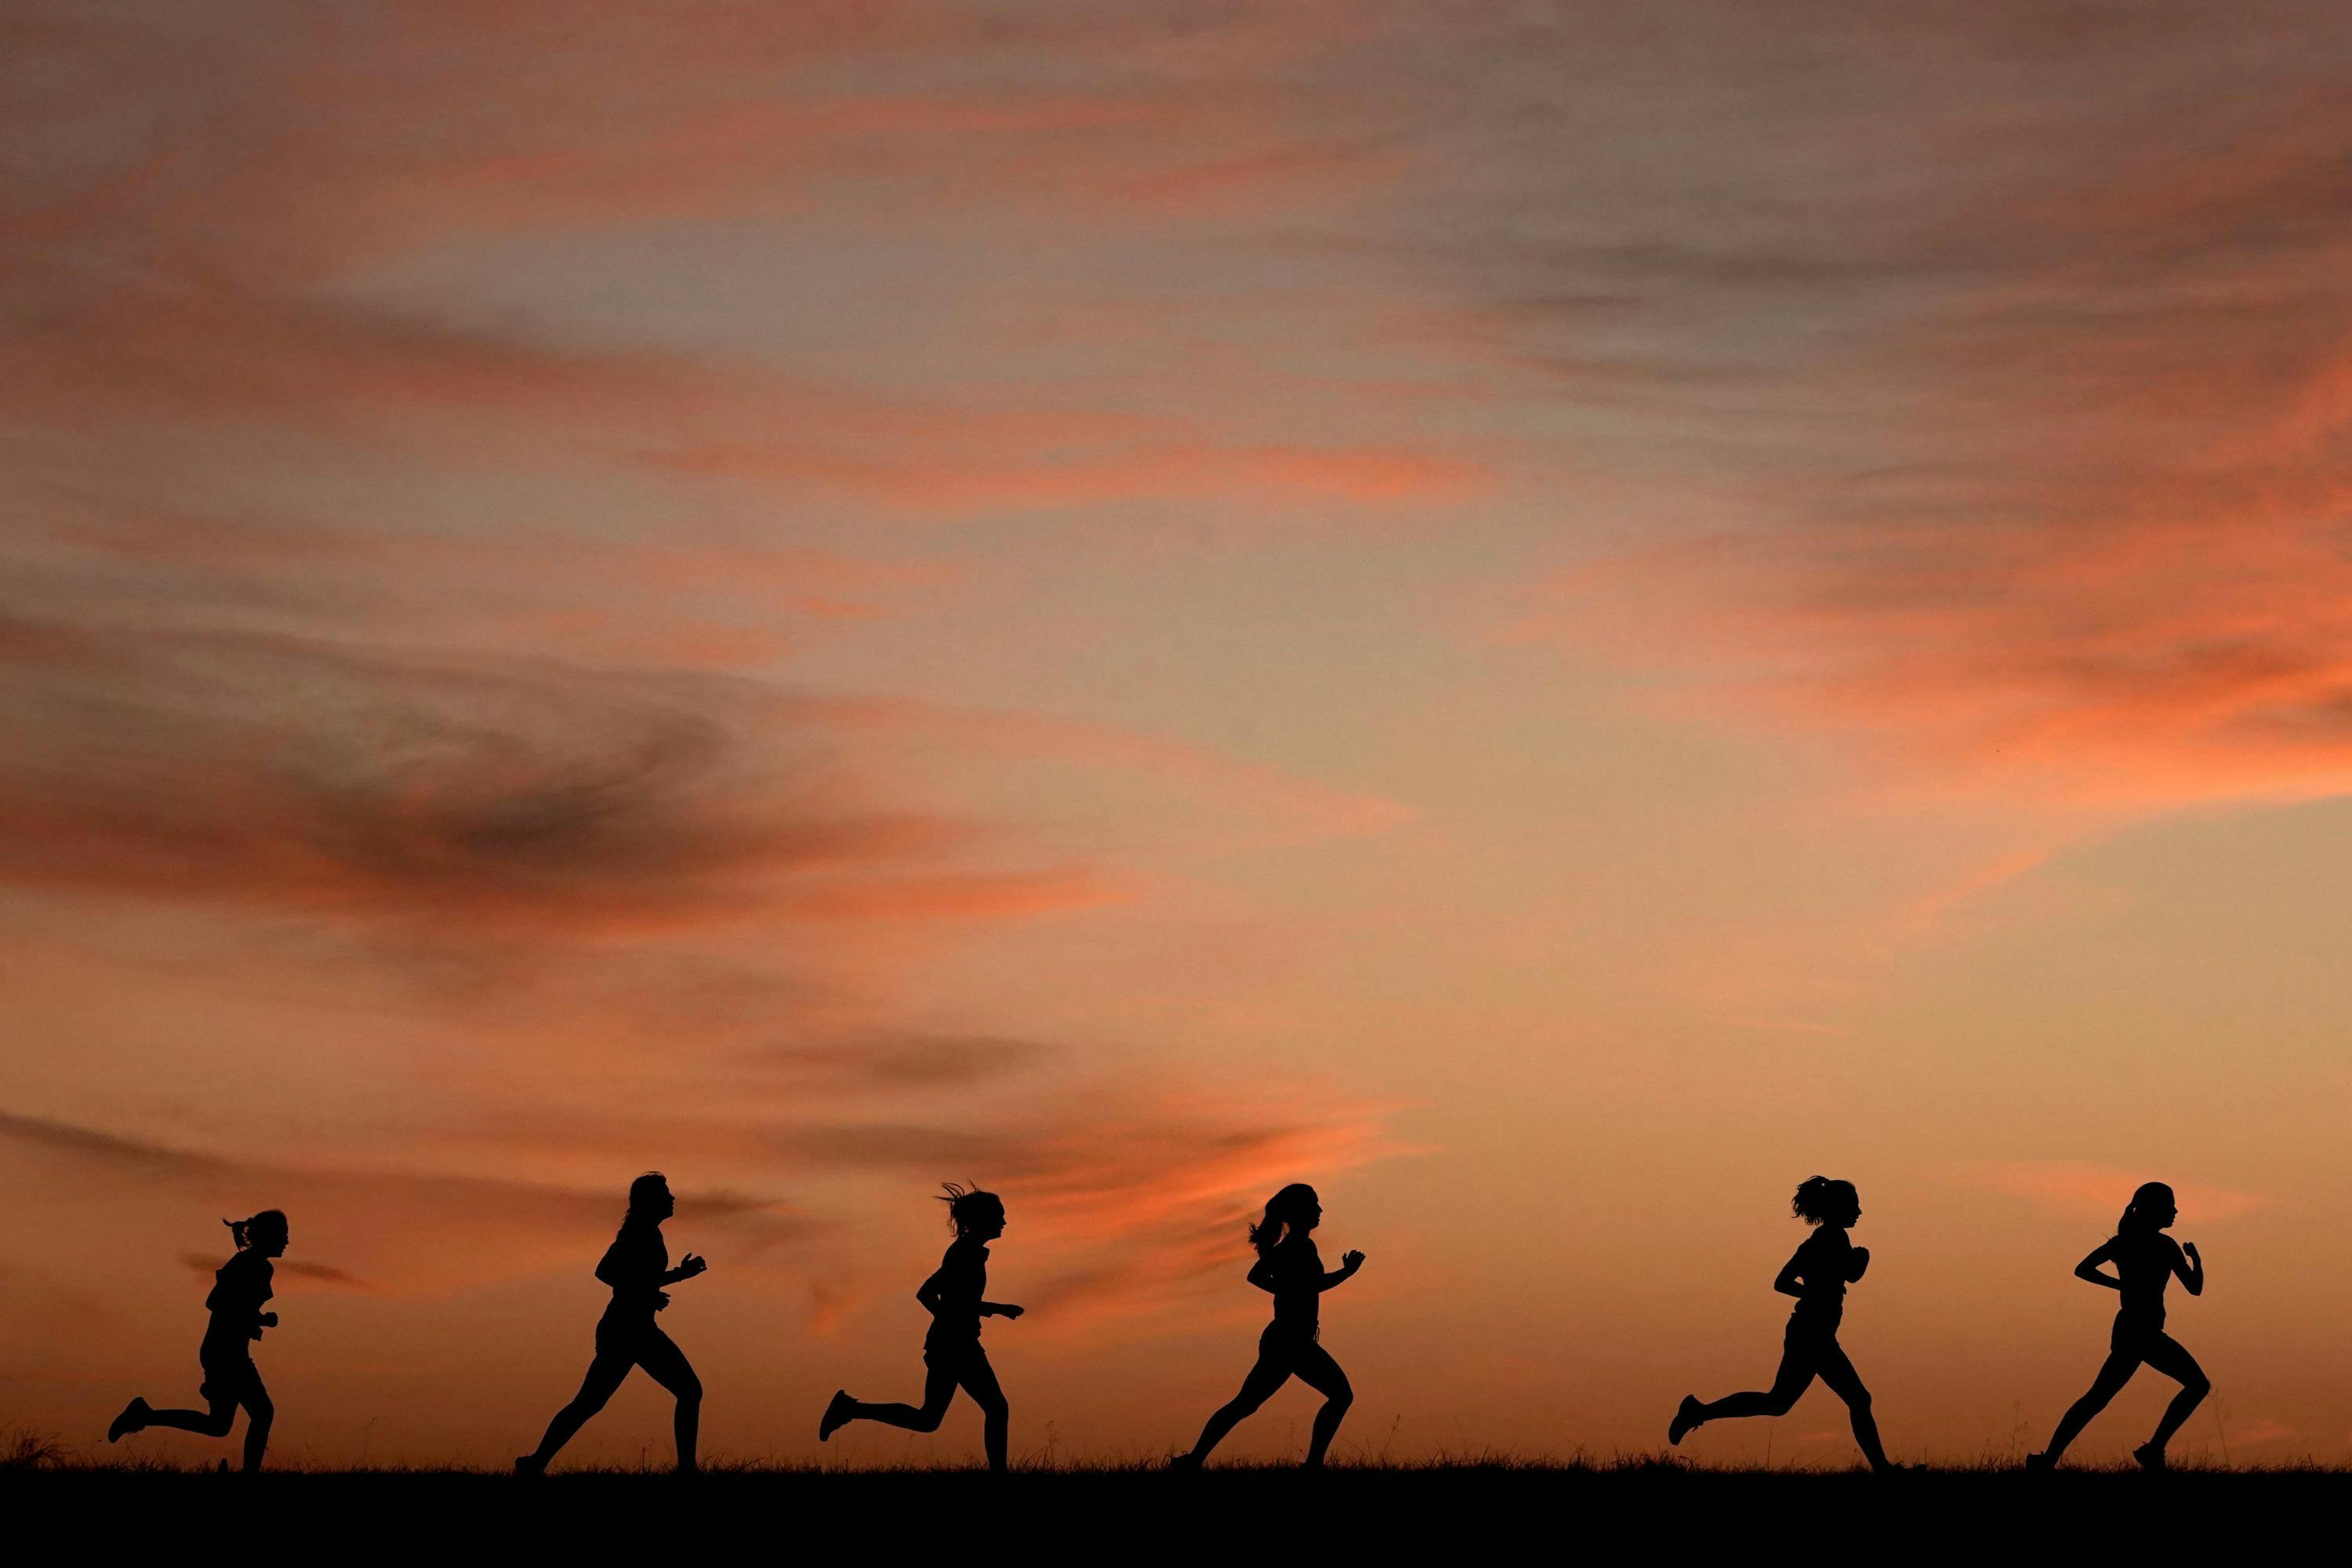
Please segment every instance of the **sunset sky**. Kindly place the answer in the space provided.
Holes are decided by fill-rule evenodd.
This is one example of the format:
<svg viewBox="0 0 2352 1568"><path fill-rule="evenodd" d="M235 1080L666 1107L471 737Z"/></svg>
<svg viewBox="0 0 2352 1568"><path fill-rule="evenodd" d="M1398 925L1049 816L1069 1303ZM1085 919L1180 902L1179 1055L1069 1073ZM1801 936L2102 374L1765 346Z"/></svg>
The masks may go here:
<svg viewBox="0 0 2352 1568"><path fill-rule="evenodd" d="M2212 1282L2170 1320L2217 1387L2175 1448L2246 1462L2352 1455L2352 9L2328 0L1556 3L140 3L26 0L0 25L0 1420L94 1448L126 1396L188 1403L222 1215L289 1211L277 1330L258 1348L283 1461L505 1464L577 1385L605 1293L590 1274L637 1172L664 1169L684 1198L667 1242L711 1260L662 1319L706 1381L706 1457L960 1461L980 1445L969 1403L931 1439L861 1426L816 1447L825 1396L913 1397L946 1178L1003 1194L989 1294L1032 1310L987 1331L1022 1457L1166 1453L1239 1384L1263 1319L1242 1225L1286 1181L1322 1192L1324 1254L1370 1254L1323 1318L1359 1395L1336 1456L1655 1448L1678 1397L1762 1385L1779 1354L1790 1189L1816 1171L1858 1183L1873 1262L1843 1332L1897 1458L2037 1448L2103 1356L2115 1299L2069 1278L2141 1180L2171 1180ZM1819 1389L1787 1419L1710 1426L1682 1451L1715 1462L1848 1463L1844 1411ZM667 1459L666 1399L638 1377L563 1461ZM2075 1452L2109 1460L2141 1440L2171 1385L2146 1372ZM1317 1402L1295 1384L1230 1441L1235 1458L1296 1453ZM219 1446L158 1432L140 1451L190 1460Z"/></svg>

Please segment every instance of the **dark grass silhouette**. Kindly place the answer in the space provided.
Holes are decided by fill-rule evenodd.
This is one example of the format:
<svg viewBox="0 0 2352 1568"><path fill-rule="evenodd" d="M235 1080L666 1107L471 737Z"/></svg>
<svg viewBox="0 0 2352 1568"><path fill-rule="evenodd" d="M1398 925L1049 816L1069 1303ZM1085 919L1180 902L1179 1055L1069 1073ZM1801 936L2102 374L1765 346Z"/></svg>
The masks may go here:
<svg viewBox="0 0 2352 1568"><path fill-rule="evenodd" d="M1053 1542L1087 1542L1149 1561L1192 1551L1328 1548L1334 1530L1387 1551L1460 1554L1465 1528L1496 1542L1555 1538L1570 1520L1579 1542L1620 1555L1632 1541L1669 1543L1674 1558L1725 1549L1753 1554L1758 1527L1834 1517L1840 1538L1909 1556L1923 1519L1933 1517L1937 1547L2016 1559L2021 1539L2040 1549L2213 1551L2238 1541L2251 1517L2284 1539L2330 1539L2352 1487L2352 1470L2294 1464L2253 1470L2071 1467L2054 1475L2027 1475L2012 1461L1918 1469L1893 1489L1864 1470L1705 1468L1650 1458L1554 1459L1487 1453L1379 1464L1352 1457L1343 1440L1322 1472L1303 1478L1294 1465L1223 1464L1199 1477L1171 1477L1159 1458L1109 1458L1047 1466L1040 1455L1016 1455L1005 1475L982 1466L856 1469L745 1464L709 1458L690 1486L664 1470L572 1468L524 1487L499 1472L420 1469L307 1470L280 1463L256 1479L151 1464L96 1464L69 1451L0 1475L0 1500L20 1534L105 1520L107 1551L184 1550L189 1531L222 1516L267 1518L272 1540L335 1551L362 1532L370 1555L387 1551L675 1553L683 1517L701 1539L725 1541L792 1519L799 1543L869 1541L879 1525L984 1510L995 1526L1051 1552Z"/></svg>
<svg viewBox="0 0 2352 1568"><path fill-rule="evenodd" d="M1847 1233L1862 1215L1858 1194L1853 1184L1815 1175L1800 1184L1791 1202L1792 1214L1815 1228L1780 1271L1772 1289L1798 1300L1785 1330L1783 1356L1771 1387L1768 1391L1738 1393L1708 1403L1685 1394L1669 1426L1669 1443L1678 1446L1688 1432L1711 1420L1759 1415L1776 1417L1786 1415L1817 1377L1846 1403L1856 1442L1874 1472L1899 1469L1885 1455L1874 1418L1872 1397L1836 1338L1847 1286L1861 1279L1869 1263L1868 1249L1852 1245Z"/></svg>
<svg viewBox="0 0 2352 1568"><path fill-rule="evenodd" d="M1267 1204L1260 1221L1249 1228L1248 1240L1259 1256L1247 1274L1249 1283L1274 1295L1274 1319L1261 1335L1257 1358L1235 1396L1209 1417L1192 1449L1171 1461L1177 1470L1201 1470L1210 1454L1238 1423L1257 1411L1294 1375L1327 1397L1314 1422L1310 1442L1302 1468L1318 1468L1353 1399L1352 1388L1339 1363L1319 1343L1319 1295L1351 1279L1365 1262L1360 1251L1345 1252L1340 1269L1325 1272L1311 1236L1323 1216L1318 1196L1310 1185L1296 1183L1280 1189Z"/></svg>
<svg viewBox="0 0 2352 1568"><path fill-rule="evenodd" d="M1001 1237L1008 1223L1003 1205L996 1194L948 1182L942 1185L954 1237L939 1268L918 1288L917 1298L933 1318L923 1349L926 1374L922 1405L862 1402L837 1389L819 1422L818 1439L827 1442L840 1426L859 1419L922 1433L938 1431L959 1387L967 1393L983 1415L983 1442L992 1471L1008 1468L1009 1406L980 1341L982 1320L992 1315L1015 1321L1024 1313L1020 1306L984 1300L988 1244Z"/></svg>
<svg viewBox="0 0 2352 1568"><path fill-rule="evenodd" d="M2165 1469L2168 1442L2208 1394L2210 1384L2194 1357L2165 1331L2164 1296L2168 1284L2177 1277L2191 1297L2202 1295L2204 1270L2196 1245L2178 1243L2163 1234L2179 1217L2174 1194L2168 1184L2152 1181L2137 1188L2119 1220L2116 1234L2084 1258L2074 1272L2085 1282L2119 1291L2122 1299L2111 1332L2110 1352L2090 1388L2063 1416L2046 1451L2028 1457L2030 1469L2053 1469L2084 1427L2111 1402L2143 1363L2182 1384L2160 1419L2151 1440L2134 1451L2134 1459L2146 1469ZM2100 1267L2113 1262L2117 1273L2109 1276Z"/></svg>
<svg viewBox="0 0 2352 1568"><path fill-rule="evenodd" d="M112 1422L108 1434L110 1443L152 1427L178 1429L213 1437L226 1437L240 1406L248 1414L242 1468L248 1473L260 1470L274 1420L274 1406L251 1356L250 1344L279 1322L277 1314L263 1310L273 1294L273 1259L284 1254L291 1237L287 1215L268 1208L245 1220L226 1221L237 1249L215 1274L215 1285L205 1302L211 1318L197 1354L203 1376L198 1393L208 1404L205 1410L152 1407L142 1396L134 1396Z"/></svg>
<svg viewBox="0 0 2352 1568"><path fill-rule="evenodd" d="M624 1223L595 1269L596 1278L612 1288L612 1300L596 1328L594 1354L577 1395L552 1417L536 1450L513 1461L516 1474L535 1478L590 1418L601 1411L633 1370L639 1367L676 1397L674 1429L677 1469L689 1473L696 1468L702 1385L683 1352L656 1323L655 1315L671 1304L665 1288L698 1276L708 1265L690 1252L671 1270L660 1226L675 1211L675 1201L662 1173L649 1171L632 1183Z"/></svg>

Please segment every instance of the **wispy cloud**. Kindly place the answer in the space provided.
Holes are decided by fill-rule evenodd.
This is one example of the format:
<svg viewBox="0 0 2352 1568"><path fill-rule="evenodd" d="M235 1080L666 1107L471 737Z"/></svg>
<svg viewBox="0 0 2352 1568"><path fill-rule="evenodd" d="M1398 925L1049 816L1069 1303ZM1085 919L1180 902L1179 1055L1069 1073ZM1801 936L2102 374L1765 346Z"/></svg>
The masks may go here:
<svg viewBox="0 0 2352 1568"><path fill-rule="evenodd" d="M1038 1042L1010 1037L937 1036L902 1031L850 1041L782 1045L761 1050L752 1060L782 1075L797 1087L959 1087L1027 1070L1052 1058L1053 1050Z"/></svg>
<svg viewBox="0 0 2352 1568"><path fill-rule="evenodd" d="M168 1200L194 1212L247 1213L268 1205L285 1209L297 1237L323 1233L349 1269L292 1256L279 1266L304 1280L354 1289L439 1293L563 1265L594 1250L619 1219L618 1194L546 1184L401 1169L247 1161L128 1137L70 1122L0 1111L0 1141L20 1156L67 1163L81 1183L132 1183L146 1205ZM679 1216L719 1229L748 1252L798 1246L823 1233L823 1225L775 1200L705 1191L680 1194ZM203 1254L189 1253L182 1261L210 1269Z"/></svg>
<svg viewBox="0 0 2352 1568"><path fill-rule="evenodd" d="M2061 171L2009 159L1997 125L1952 131L1989 139L1986 159L1948 189L1868 183L1840 155L1801 195L1840 220L1814 229L1802 261L1772 250L1802 237L1769 224L1740 244L1711 237L1709 258L1552 252L1558 285L1580 296L1710 305L1768 291L1804 332L1746 393L1770 430L1770 449L1704 445L1734 423L1703 394L1685 403L1695 438L1682 447L1728 526L1682 530L1552 576L1517 625L1679 674L1718 714L1843 734L1950 785L2114 814L2217 799L2334 794L2352 781L2352 636L2334 451L2352 415L2339 344L2348 323L2334 279L2352 252L2339 151L2352 126L2319 89L2318 64L2264 50L2280 76L2266 101L2221 104L2177 85L2207 43L2199 26L2097 25L2129 93L2096 106L2041 95L2047 83L1999 55L1960 58L1937 89L2013 77L2022 121L2080 122L2087 137ZM1965 29L1990 51L2027 23L1992 10ZM1554 331L1602 336L1608 327L1563 319Z"/></svg>
<svg viewBox="0 0 2352 1568"><path fill-rule="evenodd" d="M290 1276L296 1282L370 1294L381 1292L383 1287L343 1269L303 1259L279 1258L273 1268L279 1277ZM185 1250L177 1255L179 1262L192 1272L206 1278L214 1274L222 1261L215 1255Z"/></svg>
<svg viewBox="0 0 2352 1568"><path fill-rule="evenodd" d="M16 622L5 626L0 700L23 743L0 768L0 799L21 827L0 854L0 878L22 885L99 888L131 896L256 901L361 921L463 915L491 931L507 924L592 930L718 917L754 906L764 886L936 858L960 837L950 824L835 801L793 766L823 728L822 707L690 675L620 675L543 660L435 658L305 638ZM778 743L790 723L808 741Z"/></svg>
<svg viewBox="0 0 2352 1568"><path fill-rule="evenodd" d="M1967 1163L1951 1167L1948 1175L1963 1185L2032 1201L2055 1210L2085 1217L2119 1215L2134 1191L2146 1181L2163 1180L2173 1187L2185 1219L2221 1220L2234 1218L2267 1205L2272 1200L2263 1194L2175 1178L2166 1172L2137 1172L2071 1159Z"/></svg>
<svg viewBox="0 0 2352 1568"><path fill-rule="evenodd" d="M761 1172L782 1187L845 1174L898 1178L892 1191L918 1196L947 1176L982 1181L1004 1194L1019 1223L1041 1322L1066 1330L1169 1310L1203 1274L1232 1262L1242 1220L1276 1187L1302 1177L1328 1176L1411 1151L1386 1131L1387 1108L1299 1100L1295 1105L1244 1104L1198 1094L1105 1090L1045 1095L992 1116L986 1125L808 1120L784 1124L753 1116L602 1115L562 1120L520 1111L468 1139L409 1140L413 1151L460 1157L471 1150L516 1160L536 1148L614 1171L614 1191L425 1170L236 1159L45 1118L0 1112L0 1142L21 1158L62 1164L87 1189L194 1212L286 1208L299 1239L321 1234L348 1268L291 1257L281 1267L307 1283L371 1292L436 1294L581 1262L618 1221L619 1187L653 1150L689 1151L696 1168ZM873 1261L845 1248L845 1231L822 1210L707 1187L680 1193L679 1223L716 1240L694 1244L730 1264L761 1258L818 1280L834 1299L857 1295ZM963 1084L953 1072L943 1081L927 1058L911 1081L920 1090ZM886 1061L877 1077L887 1093L910 1082ZM189 1250L180 1261L207 1272L218 1259Z"/></svg>

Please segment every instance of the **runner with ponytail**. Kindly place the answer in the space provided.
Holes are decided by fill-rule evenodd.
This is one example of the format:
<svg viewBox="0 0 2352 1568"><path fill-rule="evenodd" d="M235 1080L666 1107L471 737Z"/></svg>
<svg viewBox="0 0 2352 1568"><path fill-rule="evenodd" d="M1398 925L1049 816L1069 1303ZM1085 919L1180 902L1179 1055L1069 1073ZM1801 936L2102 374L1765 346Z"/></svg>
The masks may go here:
<svg viewBox="0 0 2352 1568"><path fill-rule="evenodd" d="M2201 1296L2205 1274L2196 1245L2178 1243L2164 1233L2179 1217L2174 1193L2165 1183L2148 1182L2136 1190L2118 1222L2116 1235L2084 1258L2074 1269L2077 1279L2119 1292L2121 1299L2111 1333L2111 1351L2089 1390L2065 1412L2046 1451L2028 1456L2027 1468L2042 1472L2054 1468L2081 1430L2107 1405L2143 1363L2181 1384L2147 1443L2134 1450L2133 1457L2144 1469L2167 1468L2166 1445L2210 1391L2210 1382L2190 1352L2165 1331L2164 1293L2176 1277L2191 1296ZM2116 1272L2109 1276L2099 1266L2112 1262Z"/></svg>
<svg viewBox="0 0 2352 1568"><path fill-rule="evenodd" d="M222 1438L231 1432L236 1409L242 1405L248 1416L242 1467L248 1473L260 1470L274 1416L274 1407L252 1359L250 1345L278 1322L277 1313L262 1310L272 1295L273 1259L285 1252L290 1237L285 1214L268 1208L243 1220L226 1220L236 1250L215 1273L215 1284L205 1300L211 1318L198 1353L204 1378L198 1395L207 1401L208 1409L153 1409L142 1397L134 1397L111 1424L108 1436L110 1443L150 1427L166 1427Z"/></svg>
<svg viewBox="0 0 2352 1568"><path fill-rule="evenodd" d="M1234 1398L1211 1415L1192 1449L1171 1461L1176 1469L1197 1469L1234 1426L1257 1410L1294 1375L1326 1397L1315 1418L1303 1468L1321 1468L1329 1445L1352 1402L1352 1389L1342 1368L1319 1342L1319 1295L1354 1277L1365 1259L1360 1250L1344 1252L1340 1269L1325 1272L1311 1235L1323 1215L1318 1194L1310 1185L1292 1183L1270 1198L1259 1221L1248 1228L1248 1240L1258 1256L1247 1281L1274 1296L1274 1319L1261 1335L1257 1359Z"/></svg>

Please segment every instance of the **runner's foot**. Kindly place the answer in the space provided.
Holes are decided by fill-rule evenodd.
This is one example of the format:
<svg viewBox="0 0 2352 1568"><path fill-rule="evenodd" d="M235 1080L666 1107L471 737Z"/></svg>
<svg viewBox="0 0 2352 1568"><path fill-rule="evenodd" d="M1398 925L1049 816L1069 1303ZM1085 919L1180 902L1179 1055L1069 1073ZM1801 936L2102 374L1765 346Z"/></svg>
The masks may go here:
<svg viewBox="0 0 2352 1568"><path fill-rule="evenodd" d="M152 1410L142 1397L133 1397L110 1426L107 1439L110 1444L119 1441L121 1436L142 1430Z"/></svg>

